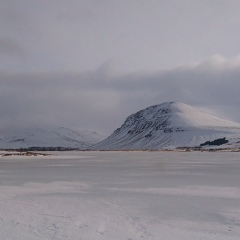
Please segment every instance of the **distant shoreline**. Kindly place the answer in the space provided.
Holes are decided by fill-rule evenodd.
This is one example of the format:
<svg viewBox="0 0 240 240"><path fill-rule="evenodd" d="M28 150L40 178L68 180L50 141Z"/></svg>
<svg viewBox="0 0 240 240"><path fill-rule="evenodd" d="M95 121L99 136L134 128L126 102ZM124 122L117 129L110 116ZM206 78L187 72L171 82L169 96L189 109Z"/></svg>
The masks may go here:
<svg viewBox="0 0 240 240"><path fill-rule="evenodd" d="M124 150L92 150L88 149L84 150L78 149L60 149L62 150L56 149L52 149L50 150L49 148L43 149L34 149L36 150L30 149L1 149L2 153L0 155L1 156L50 156L53 154L45 153L41 153L44 152L69 152L73 151L82 152L185 152L183 153L190 152L240 152L240 148L211 148L191 147L179 147L181 148L169 149L142 149L136 150L138 149L132 150L128 149Z"/></svg>

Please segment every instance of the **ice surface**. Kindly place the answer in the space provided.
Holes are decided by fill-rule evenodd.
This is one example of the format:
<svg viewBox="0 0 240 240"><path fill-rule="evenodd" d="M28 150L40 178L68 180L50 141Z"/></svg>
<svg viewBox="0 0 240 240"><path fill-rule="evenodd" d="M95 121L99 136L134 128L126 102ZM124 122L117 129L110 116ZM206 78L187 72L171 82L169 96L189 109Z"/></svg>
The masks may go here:
<svg viewBox="0 0 240 240"><path fill-rule="evenodd" d="M132 240L145 239L167 240L185 239L198 240L202 239L219 240L238 240L240 235L240 160L239 153L211 153L195 152L189 153L177 152L59 152L54 156L24 157L26 156L0 157L0 239L13 240L51 240L57 239L86 240L96 240L100 239L109 240Z"/></svg>

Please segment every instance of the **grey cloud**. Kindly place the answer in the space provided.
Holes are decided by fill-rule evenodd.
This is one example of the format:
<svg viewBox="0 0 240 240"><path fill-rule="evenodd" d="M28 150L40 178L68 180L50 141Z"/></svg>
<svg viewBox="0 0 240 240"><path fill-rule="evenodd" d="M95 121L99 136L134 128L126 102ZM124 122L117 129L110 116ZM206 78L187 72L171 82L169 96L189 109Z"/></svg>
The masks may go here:
<svg viewBox="0 0 240 240"><path fill-rule="evenodd" d="M222 113L227 112L227 117L240 122L240 116L239 109L240 97L239 93L240 85L240 63L237 58L232 60L220 60L215 58L194 65L177 68L171 70L155 72L138 72L126 74L115 74L111 69L111 64L106 63L100 68L95 71L91 71L77 74L69 73L61 73L57 74L51 73L13 74L0 74L1 89L0 90L0 105L1 109L0 114L1 123L0 128L3 131L8 128L19 127L24 125L28 126L36 124L52 124L93 129L103 131L110 133L122 123L128 115L139 110L154 104L158 104L167 101L181 101L188 104L197 105L214 108Z"/></svg>
<svg viewBox="0 0 240 240"><path fill-rule="evenodd" d="M16 42L10 38L0 38L0 58L1 56L4 57L9 56L11 57L24 58L24 51L22 47Z"/></svg>

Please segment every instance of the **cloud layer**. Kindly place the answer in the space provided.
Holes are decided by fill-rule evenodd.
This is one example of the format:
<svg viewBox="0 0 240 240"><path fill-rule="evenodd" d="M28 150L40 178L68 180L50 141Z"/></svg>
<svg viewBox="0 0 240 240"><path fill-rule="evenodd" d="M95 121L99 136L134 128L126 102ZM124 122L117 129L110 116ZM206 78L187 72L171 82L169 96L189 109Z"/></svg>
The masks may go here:
<svg viewBox="0 0 240 240"><path fill-rule="evenodd" d="M239 92L240 86L240 57L228 60L220 56L216 56L199 63L194 63L170 70L155 72L135 72L127 74L123 74L115 73L111 63L107 63L95 71L81 73L77 74L69 73L53 74L55 73L13 74L0 74L1 83L0 96L0 117L1 121L0 128L3 132L10 128L46 124L51 124L76 128L85 128L98 130L109 133L121 125L127 116L132 113L149 106L167 101L181 101L188 104L197 105L205 107L214 108L220 113L233 120L240 121L240 114L239 110L240 96Z"/></svg>

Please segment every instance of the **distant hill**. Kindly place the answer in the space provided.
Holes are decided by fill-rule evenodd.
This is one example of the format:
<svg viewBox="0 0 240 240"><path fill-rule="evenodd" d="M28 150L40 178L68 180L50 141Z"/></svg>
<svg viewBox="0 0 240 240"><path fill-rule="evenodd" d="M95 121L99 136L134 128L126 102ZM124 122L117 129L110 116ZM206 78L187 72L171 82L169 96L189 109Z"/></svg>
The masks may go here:
<svg viewBox="0 0 240 240"><path fill-rule="evenodd" d="M46 126L42 127L29 128L20 130L8 135L3 136L0 140L0 149L8 149L31 148L50 148L52 151L54 148L63 149L77 149L84 150L104 139L106 136L102 134L93 131L83 130L73 130L68 128L62 127L57 127Z"/></svg>

